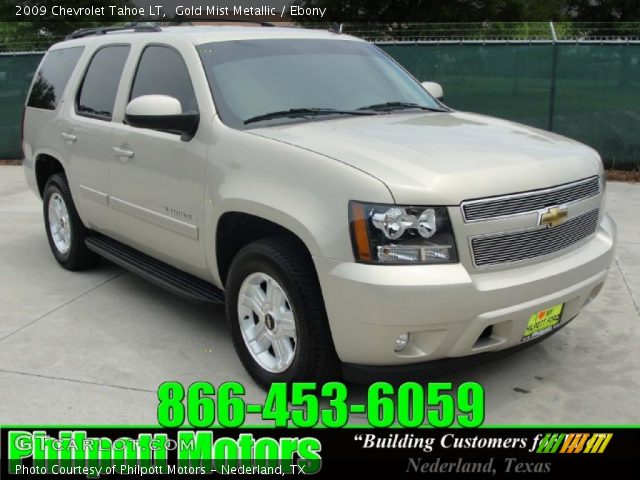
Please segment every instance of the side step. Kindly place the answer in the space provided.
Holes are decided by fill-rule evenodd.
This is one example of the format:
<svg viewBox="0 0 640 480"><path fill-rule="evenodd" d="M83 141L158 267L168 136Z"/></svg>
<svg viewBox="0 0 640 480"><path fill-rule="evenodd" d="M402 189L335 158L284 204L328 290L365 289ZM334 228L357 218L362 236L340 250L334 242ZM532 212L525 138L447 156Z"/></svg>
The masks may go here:
<svg viewBox="0 0 640 480"><path fill-rule="evenodd" d="M224 303L224 292L219 289L212 284L164 263L106 236L95 233L85 239L85 243L88 248L103 257L124 268L177 295L189 300L194 301L219 304Z"/></svg>

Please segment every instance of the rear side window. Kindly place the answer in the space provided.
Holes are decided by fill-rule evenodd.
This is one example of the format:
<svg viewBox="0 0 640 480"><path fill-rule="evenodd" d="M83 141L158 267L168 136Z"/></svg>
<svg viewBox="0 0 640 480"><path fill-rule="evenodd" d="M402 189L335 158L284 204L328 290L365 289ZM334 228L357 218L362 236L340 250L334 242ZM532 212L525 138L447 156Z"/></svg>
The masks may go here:
<svg viewBox="0 0 640 480"><path fill-rule="evenodd" d="M145 95L157 94L170 96L179 100L184 113L198 110L197 103L187 67L181 55L172 48L152 45L144 49L137 70L131 93L130 100Z"/></svg>
<svg viewBox="0 0 640 480"><path fill-rule="evenodd" d="M128 45L112 45L100 49L95 53L87 70L78 96L76 110L78 114L100 119L108 120L112 118L115 101L121 77L130 49Z"/></svg>
<svg viewBox="0 0 640 480"><path fill-rule="evenodd" d="M74 47L49 51L46 55L36 74L35 80L27 102L27 106L37 108L51 110L55 110L60 102L63 92L74 69L83 51L84 47Z"/></svg>

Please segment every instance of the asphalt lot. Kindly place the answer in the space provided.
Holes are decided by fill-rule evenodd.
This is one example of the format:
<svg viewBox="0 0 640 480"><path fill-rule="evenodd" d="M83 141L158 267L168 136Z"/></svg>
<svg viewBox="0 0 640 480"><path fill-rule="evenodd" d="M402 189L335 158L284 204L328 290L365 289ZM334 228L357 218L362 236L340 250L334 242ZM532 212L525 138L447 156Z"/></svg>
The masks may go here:
<svg viewBox="0 0 640 480"><path fill-rule="evenodd" d="M231 379L245 383L249 401L261 400L263 393L244 371L232 347L222 308L190 304L107 262L91 272L71 273L59 267L50 253L44 231L40 202L26 187L21 167L0 166L0 424L108 424L156 424L156 387L165 380L177 380L187 385L199 379L217 383ZM455 383L476 379L486 388L486 424L640 423L640 348L640 185L609 183L607 193L608 208L619 225L619 243L616 258L603 292L572 324L541 344L505 359L447 376ZM357 386L355 396L362 396L362 388Z"/></svg>

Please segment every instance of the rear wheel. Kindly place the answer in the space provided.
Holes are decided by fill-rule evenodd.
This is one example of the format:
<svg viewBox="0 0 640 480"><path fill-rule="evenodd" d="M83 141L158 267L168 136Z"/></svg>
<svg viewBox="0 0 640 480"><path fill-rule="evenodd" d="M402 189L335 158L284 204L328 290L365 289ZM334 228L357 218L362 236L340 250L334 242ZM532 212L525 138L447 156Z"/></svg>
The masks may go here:
<svg viewBox="0 0 640 480"><path fill-rule="evenodd" d="M81 270L96 265L99 261L99 256L87 248L84 242L89 233L82 223L77 213L65 175L60 173L51 176L45 186L43 198L43 211L47 236L52 253L60 265L69 270Z"/></svg>
<svg viewBox="0 0 640 480"><path fill-rule="evenodd" d="M275 382L313 381L320 382L338 378L338 363L326 316L324 305L316 274L308 254L296 239L282 238L271 238L253 243L244 248L234 257L229 272L226 291L226 308L235 347L244 366L254 379L263 386Z"/></svg>

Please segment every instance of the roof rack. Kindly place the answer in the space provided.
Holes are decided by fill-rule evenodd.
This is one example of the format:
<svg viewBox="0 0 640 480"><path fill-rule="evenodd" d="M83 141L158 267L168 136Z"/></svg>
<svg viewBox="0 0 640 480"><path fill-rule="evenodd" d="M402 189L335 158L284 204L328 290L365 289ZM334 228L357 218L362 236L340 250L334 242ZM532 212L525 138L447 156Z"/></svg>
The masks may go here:
<svg viewBox="0 0 640 480"><path fill-rule="evenodd" d="M89 36L106 34L110 32L132 30L135 32L158 32L162 30L159 26L150 24L140 24L136 22L133 22L126 25L120 26L89 28L80 29L75 31L66 37L67 40L80 38Z"/></svg>
<svg viewBox="0 0 640 480"><path fill-rule="evenodd" d="M202 19L202 23L227 23L231 24L236 23L244 23L255 24L259 25L263 27L275 27L276 25L275 23L257 20L237 18L217 18L213 19L206 18Z"/></svg>

